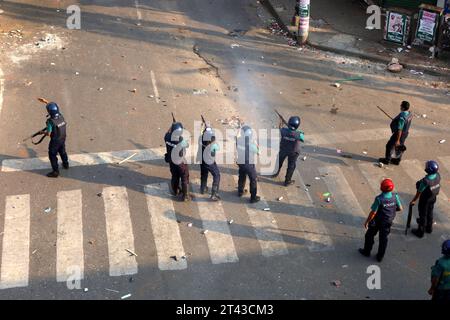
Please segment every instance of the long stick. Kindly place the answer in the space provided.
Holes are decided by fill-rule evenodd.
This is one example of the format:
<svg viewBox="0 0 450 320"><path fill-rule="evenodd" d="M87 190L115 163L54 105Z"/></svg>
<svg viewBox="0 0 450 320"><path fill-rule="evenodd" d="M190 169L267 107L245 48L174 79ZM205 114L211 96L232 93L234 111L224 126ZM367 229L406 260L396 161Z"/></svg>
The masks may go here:
<svg viewBox="0 0 450 320"><path fill-rule="evenodd" d="M389 119L393 120L393 119L388 113L384 111L381 107L377 106L377 108L385 114Z"/></svg>

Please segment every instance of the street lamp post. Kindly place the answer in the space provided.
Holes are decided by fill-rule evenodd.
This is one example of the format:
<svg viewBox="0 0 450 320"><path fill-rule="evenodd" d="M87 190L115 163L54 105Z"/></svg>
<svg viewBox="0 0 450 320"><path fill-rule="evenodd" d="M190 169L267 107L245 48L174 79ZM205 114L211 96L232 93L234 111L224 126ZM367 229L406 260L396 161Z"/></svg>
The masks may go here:
<svg viewBox="0 0 450 320"><path fill-rule="evenodd" d="M308 38L309 31L310 17L310 0L298 0L299 2L299 18L298 39L298 43L301 44L305 44Z"/></svg>

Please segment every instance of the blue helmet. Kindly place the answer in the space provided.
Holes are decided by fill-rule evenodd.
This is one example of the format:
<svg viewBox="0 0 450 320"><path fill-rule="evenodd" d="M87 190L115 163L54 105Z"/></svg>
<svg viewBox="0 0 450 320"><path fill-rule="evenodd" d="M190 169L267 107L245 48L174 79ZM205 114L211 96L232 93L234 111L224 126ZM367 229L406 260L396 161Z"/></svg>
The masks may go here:
<svg viewBox="0 0 450 320"><path fill-rule="evenodd" d="M209 141L213 142L215 139L215 131L210 127L206 127L204 132L203 135L203 141Z"/></svg>
<svg viewBox="0 0 450 320"><path fill-rule="evenodd" d="M431 161L427 161L425 167L425 172L429 174L434 174L438 172L439 168L439 166L437 162L433 160L429 160Z"/></svg>
<svg viewBox="0 0 450 320"><path fill-rule="evenodd" d="M171 131L172 133L176 131L179 131L180 133L180 135L183 131L183 127L182 123L178 122L174 122L171 127Z"/></svg>
<svg viewBox="0 0 450 320"><path fill-rule="evenodd" d="M445 241L444 241L442 245L442 254L447 256L450 255L450 239Z"/></svg>
<svg viewBox="0 0 450 320"><path fill-rule="evenodd" d="M246 125L241 128L241 132L242 136L247 136L251 137L253 133L253 131L250 126Z"/></svg>
<svg viewBox="0 0 450 320"><path fill-rule="evenodd" d="M292 116L294 117L290 117L288 121L288 125L290 129L295 130L300 126L301 121L300 117L296 116Z"/></svg>
<svg viewBox="0 0 450 320"><path fill-rule="evenodd" d="M58 115L59 115L59 108L57 104L53 102L51 102L47 104L46 107L48 113L52 118Z"/></svg>

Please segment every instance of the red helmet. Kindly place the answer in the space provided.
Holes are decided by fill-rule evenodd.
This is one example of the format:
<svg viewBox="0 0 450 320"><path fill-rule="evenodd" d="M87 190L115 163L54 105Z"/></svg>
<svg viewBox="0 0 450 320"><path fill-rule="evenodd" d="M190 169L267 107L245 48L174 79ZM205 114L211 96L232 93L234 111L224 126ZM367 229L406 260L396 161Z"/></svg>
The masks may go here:
<svg viewBox="0 0 450 320"><path fill-rule="evenodd" d="M392 180L390 179L384 179L381 183L380 189L384 192L389 192L393 190L394 188L394 184Z"/></svg>

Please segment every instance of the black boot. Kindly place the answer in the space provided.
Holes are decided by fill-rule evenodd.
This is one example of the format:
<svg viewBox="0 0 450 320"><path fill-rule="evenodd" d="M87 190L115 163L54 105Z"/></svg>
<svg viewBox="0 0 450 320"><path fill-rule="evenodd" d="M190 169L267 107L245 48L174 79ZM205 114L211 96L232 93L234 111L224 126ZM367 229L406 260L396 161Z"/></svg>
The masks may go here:
<svg viewBox="0 0 450 320"><path fill-rule="evenodd" d="M424 234L424 227L419 225L417 229L413 229L412 232L415 235L419 238L423 238Z"/></svg>
<svg viewBox="0 0 450 320"><path fill-rule="evenodd" d="M69 169L69 163L63 163L63 168L67 170Z"/></svg>
<svg viewBox="0 0 450 320"><path fill-rule="evenodd" d="M433 230L433 226L431 224L429 227L428 225L425 229L425 232L429 234L431 234Z"/></svg>
<svg viewBox="0 0 450 320"><path fill-rule="evenodd" d="M253 196L255 197L251 197L250 202L252 203L256 203L260 201L260 197L258 196Z"/></svg>
<svg viewBox="0 0 450 320"><path fill-rule="evenodd" d="M205 185L202 185L200 188L200 194L204 194L208 192L209 188Z"/></svg>
<svg viewBox="0 0 450 320"><path fill-rule="evenodd" d="M295 183L295 180L286 180L284 183L285 186L289 186Z"/></svg>
<svg viewBox="0 0 450 320"><path fill-rule="evenodd" d="M378 262L382 262L383 258L383 257L378 254L377 253L376 259Z"/></svg>
<svg viewBox="0 0 450 320"><path fill-rule="evenodd" d="M210 199L213 201L217 201L221 200L220 196L217 194L219 193L213 192L211 195Z"/></svg>
<svg viewBox="0 0 450 320"><path fill-rule="evenodd" d="M49 173L48 172L47 177L53 178L57 178L59 175L59 171L53 171Z"/></svg>
<svg viewBox="0 0 450 320"><path fill-rule="evenodd" d="M390 163L394 165L399 165L401 161L401 159L392 159L391 158Z"/></svg>
<svg viewBox="0 0 450 320"><path fill-rule="evenodd" d="M180 192L180 191L178 187L171 184L170 185L170 191L171 195L176 196L178 196Z"/></svg>
<svg viewBox="0 0 450 320"><path fill-rule="evenodd" d="M361 248L359 248L358 251L360 254L366 257L370 257L370 252L368 252Z"/></svg>
<svg viewBox="0 0 450 320"><path fill-rule="evenodd" d="M183 186L182 187L181 195L182 193L182 200L183 202L187 202L191 201L191 195L189 194L188 187L189 186L185 185Z"/></svg>
<svg viewBox="0 0 450 320"><path fill-rule="evenodd" d="M390 159L383 158L379 158L379 162L384 164L387 165L390 163Z"/></svg>

